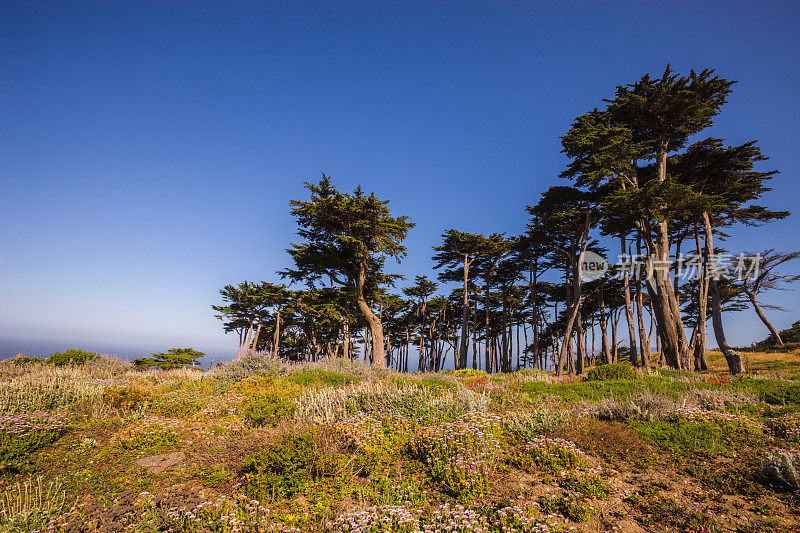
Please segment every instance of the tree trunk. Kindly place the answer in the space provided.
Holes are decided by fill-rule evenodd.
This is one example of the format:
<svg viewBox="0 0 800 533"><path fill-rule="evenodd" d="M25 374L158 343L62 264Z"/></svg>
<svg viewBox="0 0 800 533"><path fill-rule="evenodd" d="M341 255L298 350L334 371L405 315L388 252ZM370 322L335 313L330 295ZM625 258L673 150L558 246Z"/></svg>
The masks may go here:
<svg viewBox="0 0 800 533"><path fill-rule="evenodd" d="M571 339L573 326L579 311L581 300L581 289L582 261L588 241L588 236L591 223L591 213L587 211L584 228L579 243L579 252L577 257L571 258L573 270L572 290L572 303L565 329L564 340L559 357L558 368L555 375L560 376L563 370L565 351L565 346L572 343L567 341Z"/></svg>
<svg viewBox="0 0 800 533"><path fill-rule="evenodd" d="M709 276L709 285L712 303L712 322L716 340L719 348L724 355L729 367L730 373L734 375L745 371L743 358L740 353L731 348L726 339L723 328L721 313L722 313L720 295L716 276ZM706 260L709 265L714 264L713 234L709 216L705 211L702 216L704 225L706 245Z"/></svg>
<svg viewBox="0 0 800 533"><path fill-rule="evenodd" d="M606 363L611 363L608 340L607 325L607 319L605 311L604 298L604 279L601 283L599 290L599 300L598 304L600 313L601 343L602 360Z"/></svg>
<svg viewBox="0 0 800 533"><path fill-rule="evenodd" d="M630 362L634 367L638 367L638 362L635 333L634 316L631 300L629 272L626 268L623 272L623 292L625 304L624 310L628 327L630 358ZM626 239L623 234L620 238L621 246L621 253L626 255Z"/></svg>
<svg viewBox="0 0 800 533"><path fill-rule="evenodd" d="M463 304L462 317L461 340L459 352L459 356L456 361L456 369L465 368L467 363L467 347L469 332L469 307L468 284L469 269L470 263L465 253L463 267Z"/></svg>
<svg viewBox="0 0 800 533"><path fill-rule="evenodd" d="M695 370L704 371L708 369L706 359L706 338L707 312L709 285L709 275L708 264L705 260L701 262L698 283L698 298L697 331L695 341L693 348L695 364ZM694 232L695 236L696 252L699 259L704 256L700 240L698 225L695 224Z"/></svg>
<svg viewBox="0 0 800 533"><path fill-rule="evenodd" d="M749 291L745 291L748 298L752 304L754 309L758 316L776 340L779 345L783 348L784 344L776 328L772 324L763 312L760 305L757 301L753 292Z"/></svg>
<svg viewBox="0 0 800 533"><path fill-rule="evenodd" d="M364 298L363 290L366 277L366 266L363 261L360 265L356 288L357 296L357 304L359 309L366 318L371 335L372 345L372 364L377 366L384 367L386 366L384 347L384 340L381 320L372 310Z"/></svg>

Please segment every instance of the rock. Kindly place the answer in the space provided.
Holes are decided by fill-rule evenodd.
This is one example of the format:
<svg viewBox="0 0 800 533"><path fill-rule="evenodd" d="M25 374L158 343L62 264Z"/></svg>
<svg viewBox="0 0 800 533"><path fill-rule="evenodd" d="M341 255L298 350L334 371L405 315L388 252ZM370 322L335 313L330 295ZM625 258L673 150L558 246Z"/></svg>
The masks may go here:
<svg viewBox="0 0 800 533"><path fill-rule="evenodd" d="M137 465L148 469L155 474L160 474L166 470L181 463L186 457L185 453L181 452L173 452L168 454L150 456L138 459L134 463Z"/></svg>

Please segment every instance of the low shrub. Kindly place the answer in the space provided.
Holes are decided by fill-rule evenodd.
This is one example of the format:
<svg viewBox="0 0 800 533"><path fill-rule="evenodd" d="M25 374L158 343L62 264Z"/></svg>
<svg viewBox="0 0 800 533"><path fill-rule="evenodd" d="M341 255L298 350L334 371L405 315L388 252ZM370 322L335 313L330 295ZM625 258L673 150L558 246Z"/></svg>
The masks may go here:
<svg viewBox="0 0 800 533"><path fill-rule="evenodd" d="M202 481L205 486L210 487L217 487L230 481L233 477L232 473L230 472L223 466L215 464L203 469L199 469L196 474Z"/></svg>
<svg viewBox="0 0 800 533"><path fill-rule="evenodd" d="M66 431L66 419L62 416L41 411L0 417L0 470L18 470L27 458L29 454L56 441Z"/></svg>
<svg viewBox="0 0 800 533"><path fill-rule="evenodd" d="M610 364L604 364L590 369L587 373L586 380L598 380L602 381L613 380L632 380L638 378L636 371L630 366L623 363L614 363Z"/></svg>
<svg viewBox="0 0 800 533"><path fill-rule="evenodd" d="M414 447L420 461L424 463L433 479L440 481L458 497L462 499L480 497L490 490L490 477L496 466L501 448L500 443L496 436L499 431L500 421L498 416L485 413L470 413L455 422L422 429L415 435Z"/></svg>
<svg viewBox="0 0 800 533"><path fill-rule="evenodd" d="M512 451L511 460L512 464L529 473L540 471L555 473L580 467L585 464L585 455L573 442L558 438L551 438L540 436L519 445Z"/></svg>
<svg viewBox="0 0 800 533"><path fill-rule="evenodd" d="M285 435L277 442L271 446L246 457L243 463L243 472L245 476L245 494L250 498L262 501L273 501L280 498L290 498L302 491L304 486L311 478L312 454L308 452L314 448L315 431L310 430L298 435Z"/></svg>
<svg viewBox="0 0 800 533"><path fill-rule="evenodd" d="M313 386L312 385L332 387L346 385L358 380L352 376L346 374L319 369L311 370L307 370L303 369L292 373L283 378L284 381L294 383L303 387Z"/></svg>
<svg viewBox="0 0 800 533"><path fill-rule="evenodd" d="M669 395L656 395L649 392L644 392L632 395L624 400L618 400L614 398L604 398L597 404L596 411L598 418L602 420L614 420L619 421L632 420L650 420L665 419L674 415L678 405Z"/></svg>
<svg viewBox="0 0 800 533"><path fill-rule="evenodd" d="M283 419L289 419L293 417L295 410L295 399L300 389L297 384L274 380L270 380L261 388L250 389L243 402L242 406L245 418L257 426L273 426Z"/></svg>
<svg viewBox="0 0 800 533"><path fill-rule="evenodd" d="M608 489L602 480L594 476L578 476L573 473L569 473L559 480L561 487L575 493L579 493L590 498L601 499L606 497Z"/></svg>
<svg viewBox="0 0 800 533"><path fill-rule="evenodd" d="M390 457L395 457L406 450L413 434L411 424L408 419L398 414L379 415L371 413L360 412L336 425L336 430L341 434L361 452L359 459L359 466L365 471L369 473L376 471Z"/></svg>
<svg viewBox="0 0 800 533"><path fill-rule="evenodd" d="M180 436L176 429L176 421L152 417L148 417L139 421L133 426L122 431L118 436L118 442L121 447L126 450L151 452L168 448L179 442Z"/></svg>
<svg viewBox="0 0 800 533"><path fill-rule="evenodd" d="M46 363L55 366L78 365L82 365L97 358L98 354L80 349L69 349L62 352L57 352L52 354L47 358Z"/></svg>
<svg viewBox="0 0 800 533"><path fill-rule="evenodd" d="M459 369L452 372L453 376L461 378L465 377L486 376L487 374L484 370L469 369Z"/></svg>
<svg viewBox="0 0 800 533"><path fill-rule="evenodd" d="M592 506L587 504L581 496L576 494L565 494L556 498L540 497L537 502L545 512L552 514L557 512L570 519L577 522L586 522L595 514L596 510Z"/></svg>
<svg viewBox="0 0 800 533"><path fill-rule="evenodd" d="M152 394L145 390L129 385L106 388L103 393L103 400L113 407L123 410L133 410L152 400Z"/></svg>
<svg viewBox="0 0 800 533"><path fill-rule="evenodd" d="M504 425L510 432L520 440L527 441L531 440L548 431L562 424L565 419L565 412L562 410L543 407L537 409L512 412L506 414L504 418Z"/></svg>

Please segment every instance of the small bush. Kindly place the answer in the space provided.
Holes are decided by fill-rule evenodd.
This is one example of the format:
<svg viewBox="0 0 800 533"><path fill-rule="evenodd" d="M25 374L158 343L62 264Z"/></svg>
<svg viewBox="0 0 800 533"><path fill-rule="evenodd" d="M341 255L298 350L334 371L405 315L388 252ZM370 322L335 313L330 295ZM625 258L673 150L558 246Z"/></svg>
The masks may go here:
<svg viewBox="0 0 800 533"><path fill-rule="evenodd" d="M484 370L469 369L459 369L454 371L453 371L452 375L456 377L465 377L486 376L487 374Z"/></svg>
<svg viewBox="0 0 800 533"><path fill-rule="evenodd" d="M292 418L295 411L295 398L300 389L296 384L269 380L263 388L250 389L250 395L246 396L242 406L245 418L257 426L275 426L279 420Z"/></svg>
<svg viewBox="0 0 800 533"><path fill-rule="evenodd" d="M303 487L311 478L312 453L308 453L314 448L315 431L308 431L298 435L287 435L274 445L246 457L243 466L243 471L245 475L245 492L248 497L261 501L270 501L279 498L290 498L302 491Z"/></svg>
<svg viewBox="0 0 800 533"><path fill-rule="evenodd" d="M570 472L560 480L561 487L570 491L579 493L590 498L601 499L606 497L608 489L603 482L599 478L592 476L586 476L580 477Z"/></svg>
<svg viewBox="0 0 800 533"><path fill-rule="evenodd" d="M175 444L179 441L179 435L175 428L175 422L173 421L155 418L146 418L139 421L136 425L121 432L118 438L119 445L124 449L128 450L145 451L149 452L168 448Z"/></svg>
<svg viewBox="0 0 800 533"><path fill-rule="evenodd" d="M33 412L12 416L6 416L0 417L0 470L17 470L24 462L29 454L52 443L62 435L67 427L64 417L44 412Z"/></svg>
<svg viewBox="0 0 800 533"><path fill-rule="evenodd" d="M621 363L612 363L594 367L587 372L586 380L598 380L602 381L613 380L633 380L637 378L637 373L631 366Z"/></svg>
<svg viewBox="0 0 800 533"><path fill-rule="evenodd" d="M622 421L629 420L655 420L666 419L674 414L678 406L671 397L664 395L655 395L648 392L631 395L627 400L617 400L613 398L604 398L596 406L598 419Z"/></svg>
<svg viewBox="0 0 800 533"><path fill-rule="evenodd" d="M787 487L793 490L800 490L800 453L792 453L784 451L769 456L764 466L764 471L767 476L773 483Z"/></svg>
<svg viewBox="0 0 800 533"><path fill-rule="evenodd" d="M95 353L79 349L69 349L63 352L57 352L52 354L47 358L46 363L55 366L78 365L82 365L95 359L99 356Z"/></svg>
<svg viewBox="0 0 800 533"><path fill-rule="evenodd" d="M541 436L524 443L516 448L512 453L511 462L520 469L530 473L541 471L555 473L565 470L578 468L585 464L585 455L573 442L558 438L553 439Z"/></svg>
<svg viewBox="0 0 800 533"><path fill-rule="evenodd" d="M197 473L198 477L202 480L203 484L208 487L216 487L228 482L232 479L233 475L223 466L215 464L206 468L198 470Z"/></svg>
<svg viewBox="0 0 800 533"><path fill-rule="evenodd" d="M327 386L342 386L357 381L354 377L346 374L319 369L315 370L302 370L289 374L283 380L289 382L305 387L314 385Z"/></svg>
<svg viewBox="0 0 800 533"><path fill-rule="evenodd" d="M520 440L527 441L531 440L548 431L562 424L565 418L565 414L563 410L557 410L544 407L534 410L507 413L504 423L507 429Z"/></svg>
<svg viewBox="0 0 800 533"><path fill-rule="evenodd" d="M103 395L103 400L113 407L123 410L132 410L152 400L152 395L147 391L129 385L118 387L110 387L104 390Z"/></svg>
<svg viewBox="0 0 800 533"><path fill-rule="evenodd" d="M501 447L496 435L499 427L499 416L483 413L470 413L458 421L424 429L415 435L414 446L420 461L426 465L433 479L440 481L458 497L464 499L469 499L482 496L490 491L490 476L497 463Z"/></svg>

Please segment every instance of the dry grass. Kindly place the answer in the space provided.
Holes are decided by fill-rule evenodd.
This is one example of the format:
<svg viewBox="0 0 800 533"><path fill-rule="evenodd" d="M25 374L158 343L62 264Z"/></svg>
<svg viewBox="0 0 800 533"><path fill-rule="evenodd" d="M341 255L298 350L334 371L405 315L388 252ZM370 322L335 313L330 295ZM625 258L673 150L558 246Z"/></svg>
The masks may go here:
<svg viewBox="0 0 800 533"><path fill-rule="evenodd" d="M785 352L764 352L760 351L740 350L745 360L745 366L748 371L757 374L766 374L770 375L779 374L800 374L800 350L793 350ZM706 357L710 372L721 373L728 372L728 367L725 359L719 350L716 349L708 351Z"/></svg>

